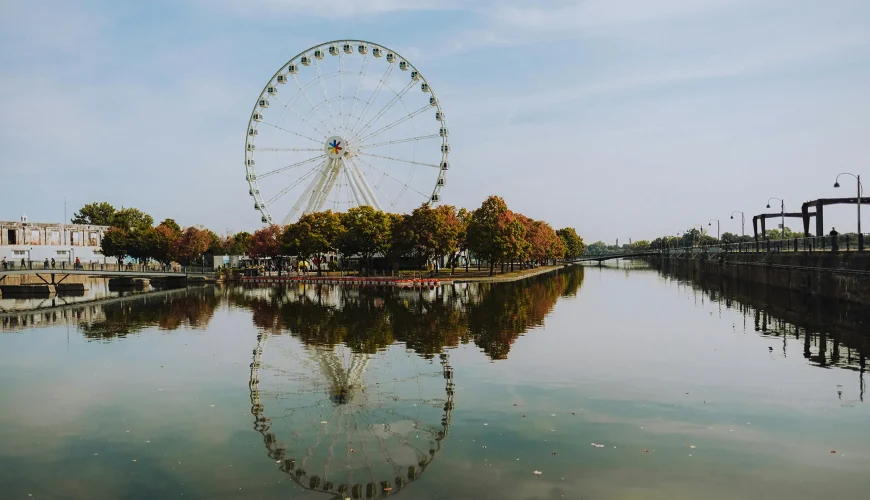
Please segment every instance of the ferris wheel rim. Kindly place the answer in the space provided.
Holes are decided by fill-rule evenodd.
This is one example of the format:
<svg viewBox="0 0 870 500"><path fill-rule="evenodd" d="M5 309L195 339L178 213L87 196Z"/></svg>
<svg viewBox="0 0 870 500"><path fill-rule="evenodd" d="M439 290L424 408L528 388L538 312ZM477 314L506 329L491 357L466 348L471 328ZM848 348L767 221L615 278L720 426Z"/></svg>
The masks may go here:
<svg viewBox="0 0 870 500"><path fill-rule="evenodd" d="M408 64L408 68L416 74L416 78L412 78L407 87L412 88L418 81L426 86L426 90L435 102L430 104L429 108L435 110L437 114L436 119L440 124L441 152L439 165L441 166L432 189L423 205L432 205L440 202L440 193L445 184L446 174L450 150L448 136L444 131L448 130L447 119L443 109L441 101L426 77L410 60L394 50L382 44L362 39L335 39L311 46L284 62L271 76L258 95L249 117L248 125L246 131L244 156L245 160L246 179L250 195L255 199L255 210L259 211L262 215L261 221L265 224L275 224L278 219L273 216L271 208L274 198L267 201L261 197L260 192L259 178L252 164L254 149L250 149L254 142L250 130L257 130L258 122L255 117L260 106L260 100L268 98L268 90L276 81L278 77L293 63L300 60L308 54L321 49L327 49L331 47L337 47L341 44L360 44L368 49L377 48L395 56L395 62L388 62L388 67L404 63ZM402 140L390 141L375 145L366 145L370 148L383 145L431 138L435 138L436 134L410 138ZM281 220L281 225L285 225L298 215L308 213L308 211L300 212L296 206ZM305 87L313 85L316 81L322 84L323 76L320 72L320 67L314 57L313 61L317 69L317 77ZM325 103L329 106L330 99L324 87ZM291 77L299 87L297 76L294 72ZM396 99L401 100L401 95L388 86L396 95ZM425 110L426 106L414 111L414 115ZM340 78L343 68L340 68L336 73ZM378 134L374 133L361 138L365 139ZM359 117L358 121L366 116L364 111ZM367 125L358 131L360 133L366 130ZM373 205L368 203L358 204L356 206ZM313 138L301 136L307 139L319 142ZM398 197L390 204L394 207ZM358 97L354 96L354 108ZM380 209L380 205L374 204L376 209ZM368 51L364 54L367 62ZM404 194L404 190L399 194L399 198ZM421 195L420 190L412 189ZM343 105L343 98L339 97L340 101ZM410 114L405 118L414 118ZM337 55L342 58L340 50ZM361 73L360 82L364 73ZM357 94L360 89L357 85ZM370 164L366 164L370 167L375 168ZM357 171L360 167L354 167ZM374 94L370 99L375 98ZM324 194L328 195L329 191ZM394 178L398 182L402 182Z"/></svg>
<svg viewBox="0 0 870 500"><path fill-rule="evenodd" d="M333 495L337 498L346 498L338 492L321 488L319 482L317 488L302 482L302 478L308 475L294 473L294 467L287 462L296 463L294 459L277 458L278 442L274 434L270 439L271 424L265 414L265 406L261 399L261 392L259 386L262 363L262 354L265 349L267 340L272 335L264 330L257 334L257 344L253 351L253 358L250 368L249 386L251 409L251 413L254 418L254 430L261 434L269 457L276 460L279 464L279 470L287 474L296 485L306 490ZM446 397L439 436L433 439L435 446L429 453L429 459L424 462L418 463L419 469L413 478L408 477L408 481L401 484L396 484L395 492L402 490L415 481L419 479L441 450L444 440L448 435L453 407L453 398L451 386L454 384L452 375L453 370L449 362L449 354L447 350L442 350L439 354L444 374L450 373L446 388ZM383 483L366 483L366 488L371 484L377 486ZM335 484L328 480L322 485ZM390 477L384 480L389 481L394 478Z"/></svg>

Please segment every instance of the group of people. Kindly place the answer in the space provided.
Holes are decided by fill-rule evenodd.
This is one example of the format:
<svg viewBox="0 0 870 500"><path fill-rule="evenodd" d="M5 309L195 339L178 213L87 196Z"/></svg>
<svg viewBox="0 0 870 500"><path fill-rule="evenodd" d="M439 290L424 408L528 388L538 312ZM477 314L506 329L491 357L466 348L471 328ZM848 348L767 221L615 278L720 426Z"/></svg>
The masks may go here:
<svg viewBox="0 0 870 500"><path fill-rule="evenodd" d="M53 269L57 268L57 261L53 258L49 259L45 258L43 265L43 269ZM2 257L2 270L11 270L15 269L15 263L12 261L7 261L6 257ZM76 270L80 270L84 269L83 265L78 257L74 260L73 269ZM28 267L27 260L23 257L20 262L20 269L27 269ZM65 268L65 262L61 262L61 266ZM30 267L32 270L32 261Z"/></svg>

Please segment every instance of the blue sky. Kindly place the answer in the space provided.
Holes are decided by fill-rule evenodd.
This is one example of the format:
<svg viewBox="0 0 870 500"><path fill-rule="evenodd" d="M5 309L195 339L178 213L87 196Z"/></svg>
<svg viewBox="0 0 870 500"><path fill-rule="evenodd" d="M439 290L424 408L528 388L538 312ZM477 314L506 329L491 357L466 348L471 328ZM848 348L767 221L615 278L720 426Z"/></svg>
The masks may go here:
<svg viewBox="0 0 870 500"><path fill-rule="evenodd" d="M316 2L297 0L207 0L135 2L36 0L0 3L0 184L0 219L61 220L65 195L69 213L86 202L100 200L143 209L159 220L171 216L184 225L203 224L219 232L257 229L260 224L244 183L244 134L252 105L273 72L303 49L331 39L364 38L398 50L426 74L451 120L451 171L443 202L475 208L488 194L502 194L513 209L558 226L575 226L587 241L650 238L721 218L723 231L741 228L727 217L733 209L759 214L770 196L785 197L787 210L798 210L804 200L855 193L851 177L840 191L831 188L837 172L849 171L870 176L870 92L870 2L863 0L810 1L806 0L634 0L448 1L387 0ZM851 231L855 223L854 206L829 208L825 224Z"/></svg>

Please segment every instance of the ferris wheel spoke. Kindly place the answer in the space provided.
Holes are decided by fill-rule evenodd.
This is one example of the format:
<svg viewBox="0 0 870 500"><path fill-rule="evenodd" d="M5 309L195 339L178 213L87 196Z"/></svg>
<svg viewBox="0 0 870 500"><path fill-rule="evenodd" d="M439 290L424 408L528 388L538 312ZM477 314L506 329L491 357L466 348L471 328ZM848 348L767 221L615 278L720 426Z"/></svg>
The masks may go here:
<svg viewBox="0 0 870 500"><path fill-rule="evenodd" d="M342 163L341 159L333 161L332 167L328 173L328 178L325 184L316 192L316 196L312 196L311 202L305 213L310 213L322 210L323 206L327 199L330 192L333 188L335 183L338 178L342 168Z"/></svg>
<svg viewBox="0 0 870 500"><path fill-rule="evenodd" d="M306 100L311 108L311 110L316 112L321 123L327 129L329 126L326 121L322 114L320 113L319 108L316 108L310 97L307 92L309 88L313 86L317 82L315 81L309 82L303 87L300 83L297 75L293 74L293 79L299 89L300 93L304 95ZM320 81L319 77L317 81Z"/></svg>
<svg viewBox="0 0 870 500"><path fill-rule="evenodd" d="M304 138L313 142L320 144L322 141L317 140L310 137L293 131L277 125L263 121L262 124L278 129L299 137Z"/></svg>
<svg viewBox="0 0 870 500"><path fill-rule="evenodd" d="M359 142L363 142L391 129L400 124L413 118L430 109L432 106L426 105L415 111L389 124L382 127L376 131L369 134L360 139L359 138Z"/></svg>
<svg viewBox="0 0 870 500"><path fill-rule="evenodd" d="M256 151L259 152L322 152L324 148L257 148Z"/></svg>
<svg viewBox="0 0 870 500"><path fill-rule="evenodd" d="M357 81L356 89L354 93L353 101L351 109L348 115L348 120L346 124L345 123L346 130L349 130L348 126L353 118L356 105L358 101L361 84L364 79L367 66L368 57L366 52L363 58L363 61Z"/></svg>
<svg viewBox="0 0 870 500"><path fill-rule="evenodd" d="M319 189L325 181L329 170L332 166L335 160L329 159L319 166L321 167L317 170L320 175L315 177L306 188L288 213L284 218L282 222L286 224L296 216L303 204L313 196L313 193Z"/></svg>
<svg viewBox="0 0 870 500"><path fill-rule="evenodd" d="M415 165L431 167L436 168L440 168L439 164L433 164L420 162L381 155L370 153L359 152L358 155L378 158L385 159L397 162Z"/></svg>
<svg viewBox="0 0 870 500"><path fill-rule="evenodd" d="M314 168L283 189L274 196L267 201L267 206L272 205L279 198L297 186L310 177L315 173L320 171L322 169Z"/></svg>
<svg viewBox="0 0 870 500"><path fill-rule="evenodd" d="M375 184L375 189L383 195L390 203L391 207L395 207L398 201L408 189L417 193L427 199L429 199L429 196L421 192L395 177L387 172L380 169L362 159L357 157L358 160L373 170L379 173L384 177L388 178L397 183L401 188L399 194L391 202L389 197Z"/></svg>
<svg viewBox="0 0 870 500"><path fill-rule="evenodd" d="M296 163L257 175L258 180L278 173L301 166L320 159L326 158L326 154L321 154L321 155L311 158Z"/></svg>
<svg viewBox="0 0 870 500"><path fill-rule="evenodd" d="M366 130L398 102L401 101L402 97L411 89L416 82L412 79L401 91L397 92L395 96L363 126L357 130L353 130L354 136L359 136Z"/></svg>
<svg viewBox="0 0 870 500"><path fill-rule="evenodd" d="M310 123L308 119L304 117L293 107L287 103L285 103L276 97L274 98L280 103L287 109L294 113L304 124L312 128L317 133L326 137L329 135L325 133L317 128L314 124Z"/></svg>
<svg viewBox="0 0 870 500"><path fill-rule="evenodd" d="M366 115L371 107L373 101L385 84L387 79L393 70L396 64L388 64L386 69L366 103L363 110L351 129L352 134L355 129Z"/></svg>
<svg viewBox="0 0 870 500"><path fill-rule="evenodd" d="M339 123L338 125L340 130L343 130L344 124L344 116L343 93L344 65L344 57L342 52L339 52L339 109Z"/></svg>
<svg viewBox="0 0 870 500"><path fill-rule="evenodd" d="M324 96L324 98L327 102L329 113L330 119L335 130L337 131L338 127L335 121L334 115L329 98L328 92L326 88L320 66L318 59L314 58L314 64L316 68L318 78L317 79L319 83ZM341 77L341 70L339 70L339 77Z"/></svg>
<svg viewBox="0 0 870 500"><path fill-rule="evenodd" d="M423 140L436 138L440 138L440 134L430 134L432 135L421 136L395 140L377 143L367 144L362 144L356 147L358 149L366 149L397 144L415 141L419 141Z"/></svg>

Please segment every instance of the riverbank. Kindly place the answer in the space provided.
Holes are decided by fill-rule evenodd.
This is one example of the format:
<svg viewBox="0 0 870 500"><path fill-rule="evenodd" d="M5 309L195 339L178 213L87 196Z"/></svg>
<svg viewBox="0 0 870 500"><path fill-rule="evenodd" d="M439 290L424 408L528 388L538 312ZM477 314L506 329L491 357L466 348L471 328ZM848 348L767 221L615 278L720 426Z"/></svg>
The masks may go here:
<svg viewBox="0 0 870 500"><path fill-rule="evenodd" d="M503 282L511 282L553 272L565 268L561 265L555 266L541 266L537 268L520 270L489 276L485 273L481 275L468 276L467 274L458 272L452 275L447 275L452 277L453 283L480 283Z"/></svg>
<svg viewBox="0 0 870 500"><path fill-rule="evenodd" d="M799 253L727 253L705 257L697 256L693 258L684 257L652 256L646 258L653 266L665 271L675 270L693 275L707 274L790 290L804 294L866 305L870 305L870 254L861 253L823 254L797 252Z"/></svg>

